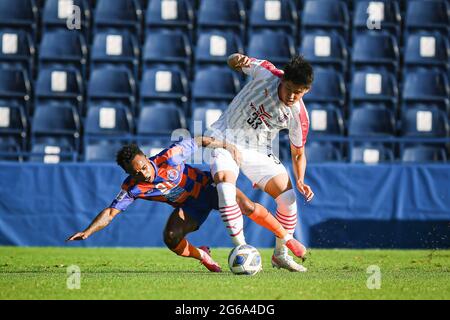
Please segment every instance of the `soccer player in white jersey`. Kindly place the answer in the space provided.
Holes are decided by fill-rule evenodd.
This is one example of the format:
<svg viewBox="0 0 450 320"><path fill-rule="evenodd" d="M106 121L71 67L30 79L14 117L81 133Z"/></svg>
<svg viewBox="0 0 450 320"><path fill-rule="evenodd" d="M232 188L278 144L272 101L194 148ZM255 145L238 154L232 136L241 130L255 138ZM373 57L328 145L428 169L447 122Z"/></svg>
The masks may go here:
<svg viewBox="0 0 450 320"><path fill-rule="evenodd" d="M244 244L243 219L236 203L236 183L240 170L250 179L254 186L259 188L275 199L277 206L276 218L292 236L297 225L297 211L296 196L286 169L273 153L272 143L280 130L289 129L290 148L295 179L295 185L309 202L315 195L310 187L304 183L306 164L306 157L304 149L309 127L309 117L302 98L310 89L313 81L313 70L310 64L300 56L295 56L281 71L267 60L259 60L237 53L229 56L228 61L229 67L236 71L241 71L252 78L237 95L223 114L212 126L211 136L235 143L242 155L240 166L233 160L232 156L226 149L216 149L212 152L211 163L211 172L218 189L220 210L223 221L235 245ZM289 255L287 249L280 240L276 238L276 245L272 259L272 266L296 272L306 271L305 267L298 263ZM304 247L303 258L307 251Z"/></svg>

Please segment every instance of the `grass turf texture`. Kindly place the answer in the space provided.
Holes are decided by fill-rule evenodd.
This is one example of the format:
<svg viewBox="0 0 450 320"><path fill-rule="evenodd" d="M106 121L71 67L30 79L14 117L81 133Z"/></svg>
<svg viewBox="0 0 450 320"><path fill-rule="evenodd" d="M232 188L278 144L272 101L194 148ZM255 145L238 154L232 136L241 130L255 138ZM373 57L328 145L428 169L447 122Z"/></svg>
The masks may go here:
<svg viewBox="0 0 450 320"><path fill-rule="evenodd" d="M267 249L260 250L263 263L263 271L253 277L233 275L229 270L226 261L230 249L213 249L212 255L221 265L225 272L218 274L210 273L194 259L179 257L166 249L158 248L129 249L125 248L114 249L98 248L38 248L0 247L0 299L206 299L287 299L450 299L450 250L326 250L312 249L305 265L309 269L307 273L291 273L284 270L273 269L270 264L271 250ZM67 269L68 265L78 265L81 270L81 288L77 290L67 290ZM377 290L369 290L366 285L369 275L366 268L371 265L378 265L382 271L381 288Z"/></svg>

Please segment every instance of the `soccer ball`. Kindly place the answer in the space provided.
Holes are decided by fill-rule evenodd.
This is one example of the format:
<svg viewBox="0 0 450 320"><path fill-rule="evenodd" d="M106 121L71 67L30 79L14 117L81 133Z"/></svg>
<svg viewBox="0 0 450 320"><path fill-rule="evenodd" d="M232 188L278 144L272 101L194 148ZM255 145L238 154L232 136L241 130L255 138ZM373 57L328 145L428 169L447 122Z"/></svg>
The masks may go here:
<svg viewBox="0 0 450 320"><path fill-rule="evenodd" d="M261 258L260 254L257 249L252 246L246 244L235 247L230 253L228 257L228 261L230 269L234 274L241 275L254 275L258 273L262 269Z"/></svg>

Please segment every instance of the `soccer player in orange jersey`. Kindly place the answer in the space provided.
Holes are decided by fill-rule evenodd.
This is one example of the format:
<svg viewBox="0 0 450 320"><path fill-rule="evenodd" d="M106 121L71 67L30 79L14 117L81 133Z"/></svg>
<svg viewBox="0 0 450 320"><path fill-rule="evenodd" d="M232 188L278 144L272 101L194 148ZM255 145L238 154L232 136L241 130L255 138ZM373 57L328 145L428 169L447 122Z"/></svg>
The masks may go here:
<svg viewBox="0 0 450 320"><path fill-rule="evenodd" d="M93 233L106 227L118 213L125 210L135 199L142 199L152 201L166 202L175 208L168 221L164 231L164 241L168 248L178 255L197 259L209 270L213 272L220 272L221 268L212 258L208 247L204 246L198 248L189 243L185 237L189 233L197 230L206 219L212 209L219 209L219 203L218 194L211 175L209 171L205 171L189 166L185 162L190 156L200 146L212 148L223 148L229 151L235 161L239 163L240 159L240 153L234 145L209 137L195 137L197 138L180 140L153 157L147 158L141 150L135 145L126 145L117 153L117 162L129 176L124 181L120 192L108 207L101 211L88 228L69 237L66 241L85 240ZM241 191L237 189L237 206L228 208L226 213L221 217L231 224L244 214L257 223L273 232L295 255L301 257L305 249L298 241L294 239L270 213L263 206L248 199Z"/></svg>

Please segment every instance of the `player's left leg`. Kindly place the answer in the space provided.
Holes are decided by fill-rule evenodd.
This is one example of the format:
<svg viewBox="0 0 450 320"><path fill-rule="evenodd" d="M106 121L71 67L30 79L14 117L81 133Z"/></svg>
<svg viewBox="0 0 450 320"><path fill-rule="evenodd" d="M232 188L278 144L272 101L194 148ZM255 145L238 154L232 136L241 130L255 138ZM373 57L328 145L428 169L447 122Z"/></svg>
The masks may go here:
<svg viewBox="0 0 450 320"><path fill-rule="evenodd" d="M208 247L200 247L198 248L193 245L185 238L188 233L198 230L198 229L203 221L199 221L187 214L180 208L174 210L168 220L163 234L164 236L164 241L168 248L179 256L190 257L197 259L211 271L214 272L220 272L221 270L220 266L212 260Z"/></svg>

